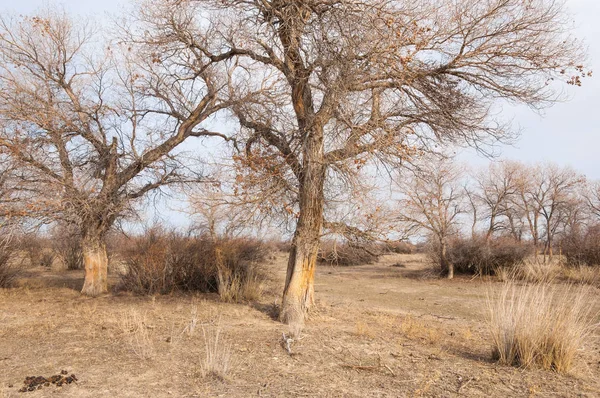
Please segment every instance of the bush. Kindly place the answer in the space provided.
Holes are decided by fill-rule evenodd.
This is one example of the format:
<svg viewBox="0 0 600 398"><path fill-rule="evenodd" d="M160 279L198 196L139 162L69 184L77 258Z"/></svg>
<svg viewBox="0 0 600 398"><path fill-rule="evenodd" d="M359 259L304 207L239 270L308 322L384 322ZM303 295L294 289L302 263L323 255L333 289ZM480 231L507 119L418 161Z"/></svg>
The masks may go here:
<svg viewBox="0 0 600 398"><path fill-rule="evenodd" d="M318 255L318 262L329 265L351 266L369 264L376 262L381 254L380 248L376 247L375 245L367 246L358 246L347 243L337 244L336 242L326 241L321 243L320 249Z"/></svg>
<svg viewBox="0 0 600 398"><path fill-rule="evenodd" d="M43 266L44 261L43 254L45 253L45 249L48 245L46 241L36 232L33 232L22 235L19 239L18 244L19 247L24 253L29 262L30 266L34 267L42 265Z"/></svg>
<svg viewBox="0 0 600 398"><path fill-rule="evenodd" d="M59 257L67 270L79 270L84 268L84 261L82 249L77 236L69 234L63 237L55 239L55 246Z"/></svg>
<svg viewBox="0 0 600 398"><path fill-rule="evenodd" d="M591 266L600 266L600 225L594 225L589 227L583 233L579 232L572 233L562 241L562 253L566 259L567 265L576 266L584 265Z"/></svg>
<svg viewBox="0 0 600 398"><path fill-rule="evenodd" d="M204 236L185 236L175 233L166 233L152 229L146 236L135 239L129 250L124 253L125 271L121 277L119 288L139 294L167 294L177 290L182 291L217 292L224 301L234 301L255 300L260 296L262 282L264 278L258 266L259 262L265 259L267 252L259 241L243 238L226 240L220 239L214 241Z"/></svg>
<svg viewBox="0 0 600 398"><path fill-rule="evenodd" d="M40 258L39 262L41 266L48 268L52 267L54 260L56 256L53 250L45 250L40 254Z"/></svg>
<svg viewBox="0 0 600 398"><path fill-rule="evenodd" d="M525 259L531 252L531 248L525 245L508 238L500 238L487 241L483 238L472 239L456 238L450 242L447 253L449 261L454 265L455 273L484 274L495 274L503 270L509 269L522 264ZM434 249L432 253L435 261L437 258L437 250Z"/></svg>
<svg viewBox="0 0 600 398"><path fill-rule="evenodd" d="M578 349L591 330L592 322L589 303L593 298L591 291L581 286L568 285L564 286L555 286L545 283L518 285L510 281L505 283L499 294L492 298L488 296L488 324L492 341L492 356L502 364L524 367L535 367L562 372L567 372L571 369Z"/></svg>
<svg viewBox="0 0 600 398"><path fill-rule="evenodd" d="M412 244L407 242L401 241L397 241L393 242L389 242L385 243L385 249L390 252L398 254L412 254L416 251L416 247Z"/></svg>
<svg viewBox="0 0 600 398"><path fill-rule="evenodd" d="M13 249L5 244L0 244L0 288L7 288L12 287L14 282L19 274L19 268L12 262L13 258Z"/></svg>

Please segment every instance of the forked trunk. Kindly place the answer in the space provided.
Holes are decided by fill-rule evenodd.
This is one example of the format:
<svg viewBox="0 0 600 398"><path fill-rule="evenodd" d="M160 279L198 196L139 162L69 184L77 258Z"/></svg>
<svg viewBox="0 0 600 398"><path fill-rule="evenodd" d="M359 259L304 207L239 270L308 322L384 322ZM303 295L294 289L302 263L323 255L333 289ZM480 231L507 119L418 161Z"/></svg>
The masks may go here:
<svg viewBox="0 0 600 398"><path fill-rule="evenodd" d="M85 269L85 281L81 292L85 295L90 296L97 296L108 292L107 281L108 258L105 245L102 239L98 237L84 237L81 244Z"/></svg>

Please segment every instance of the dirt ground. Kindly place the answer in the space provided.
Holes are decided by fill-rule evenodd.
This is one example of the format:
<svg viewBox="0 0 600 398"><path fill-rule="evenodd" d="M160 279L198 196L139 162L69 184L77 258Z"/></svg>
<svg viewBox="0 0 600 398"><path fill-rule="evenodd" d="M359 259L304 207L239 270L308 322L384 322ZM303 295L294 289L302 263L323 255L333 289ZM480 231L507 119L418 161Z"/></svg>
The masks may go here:
<svg viewBox="0 0 600 398"><path fill-rule="evenodd" d="M418 255L393 255L385 257L377 264L354 267L319 267L316 279L317 308L312 314L299 340L291 343L291 355L282 347L282 333L288 333L287 327L272 319L278 304L285 274L285 254L280 253L265 265L272 277L261 302L246 304L222 304L216 295L181 295L139 297L123 294L110 294L93 300L77 293L83 282L83 272L39 269L30 269L18 288L0 290L0 397L253 397L600 397L600 337L596 331L579 354L576 369L568 376L549 371L527 370L498 365L492 362L485 324L486 295L501 284L462 276L453 281L439 280L432 274L426 261ZM218 329L221 333L220 350L231 348L231 370L224 378L205 374L206 342ZM26 376L51 376L64 369L77 376L78 382L58 387L51 385L32 392L18 393Z"/></svg>

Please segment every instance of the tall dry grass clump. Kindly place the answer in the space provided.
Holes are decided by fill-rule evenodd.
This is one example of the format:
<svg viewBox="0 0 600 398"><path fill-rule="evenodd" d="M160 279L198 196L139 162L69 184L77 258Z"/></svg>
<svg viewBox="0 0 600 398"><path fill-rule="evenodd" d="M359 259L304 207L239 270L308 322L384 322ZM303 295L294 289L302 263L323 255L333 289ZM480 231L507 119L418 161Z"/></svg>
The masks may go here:
<svg viewBox="0 0 600 398"><path fill-rule="evenodd" d="M502 364L525 367L538 367L563 373L569 372L573 366L577 351L593 328L594 317L598 314L592 314L590 304L595 298L590 288L580 285L551 285L547 283L537 283L519 284L513 281L506 281L497 295L488 294L488 324L493 346L493 357Z"/></svg>
<svg viewBox="0 0 600 398"><path fill-rule="evenodd" d="M232 345L224 338L221 325L219 321L215 327L202 327L203 337L205 345L205 356L200 365L200 370L203 377L212 376L216 377L220 379L225 379L229 374L234 364L232 353Z"/></svg>

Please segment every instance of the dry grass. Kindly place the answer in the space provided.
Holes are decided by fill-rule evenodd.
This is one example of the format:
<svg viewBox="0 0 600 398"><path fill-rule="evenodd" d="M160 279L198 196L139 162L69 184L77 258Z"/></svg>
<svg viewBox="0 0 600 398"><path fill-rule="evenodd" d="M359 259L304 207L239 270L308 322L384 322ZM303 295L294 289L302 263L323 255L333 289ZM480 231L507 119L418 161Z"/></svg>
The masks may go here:
<svg viewBox="0 0 600 398"><path fill-rule="evenodd" d="M590 290L583 286L568 285L564 286L552 286L548 283L518 284L509 280L504 285L497 297L488 296L488 324L493 346L493 357L503 364L525 367L534 367L566 373L571 370L578 350L592 329L590 303L595 298Z"/></svg>
<svg viewBox="0 0 600 398"><path fill-rule="evenodd" d="M355 335L359 337L362 337L371 339L375 337L375 333L374 332L369 326L367 323L358 320L355 326Z"/></svg>
<svg viewBox="0 0 600 398"><path fill-rule="evenodd" d="M406 315L401 322L400 329L403 334L408 338L414 340L421 340L429 344L435 344L439 342L441 338L441 332L438 330L429 326L423 322L417 319L410 315Z"/></svg>
<svg viewBox="0 0 600 398"><path fill-rule="evenodd" d="M521 264L514 269L514 277L517 279L529 282L538 283L550 283L556 280L561 274L563 267L558 257L556 257L548 261L543 261L539 258L528 258Z"/></svg>
<svg viewBox="0 0 600 398"><path fill-rule="evenodd" d="M227 302L231 302L258 301L261 297L263 293L263 285L264 277L255 272L253 268L249 268L247 275L236 274L232 274L229 272L218 272L218 293L222 301Z"/></svg>
<svg viewBox="0 0 600 398"><path fill-rule="evenodd" d="M591 285L596 286L600 286L600 267L589 266L583 265L577 266L571 266L563 268L563 275L566 280L575 283Z"/></svg>
<svg viewBox="0 0 600 398"><path fill-rule="evenodd" d="M151 331L152 327L148 322L145 314L140 314L138 311L132 310L131 311L124 313L121 319L121 329L125 336L127 344L133 353L139 358L145 360L153 359L155 350L150 331Z"/></svg>
<svg viewBox="0 0 600 398"><path fill-rule="evenodd" d="M222 380L226 379L230 373L234 363L231 344L227 342L222 333L222 329L220 321L213 327L202 326L202 329L205 346L205 356L200 366L200 370L202 377L207 377L212 376Z"/></svg>

